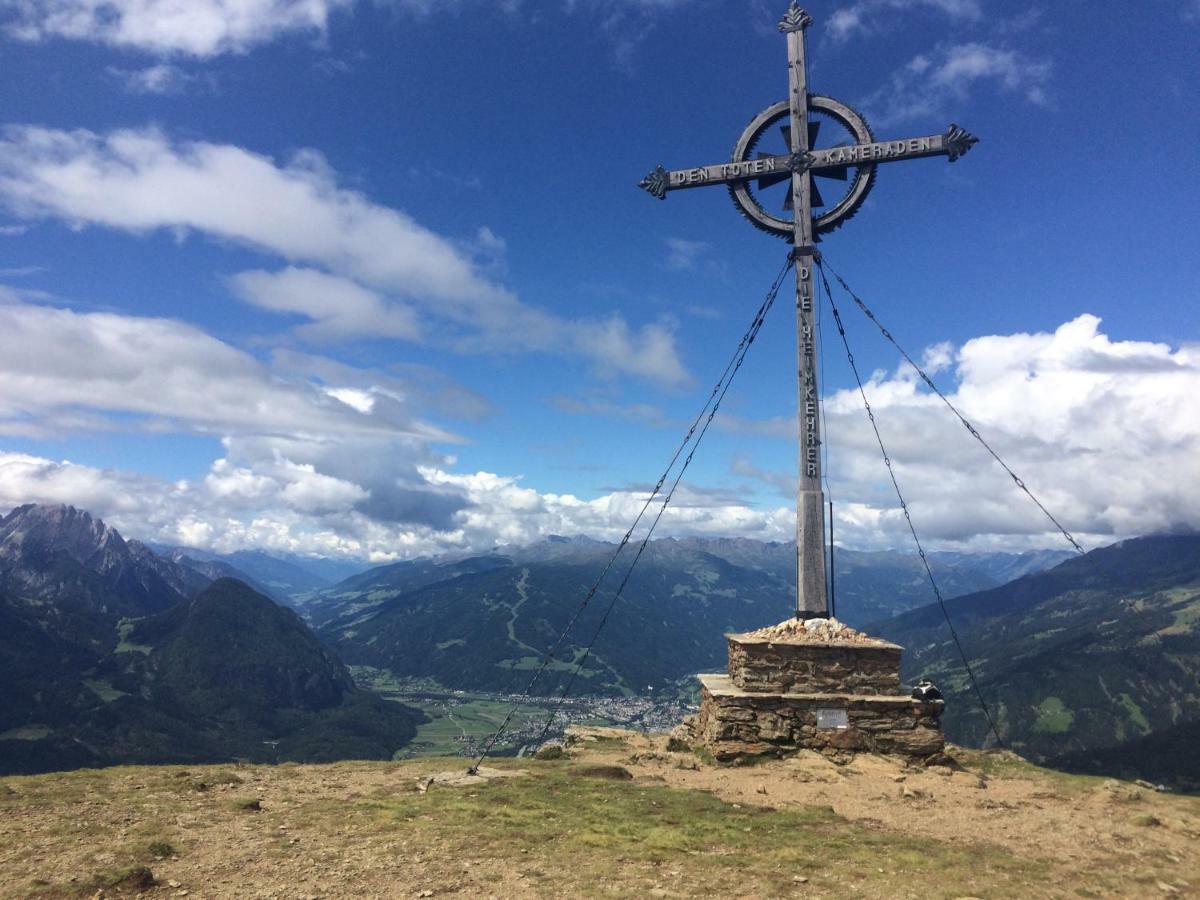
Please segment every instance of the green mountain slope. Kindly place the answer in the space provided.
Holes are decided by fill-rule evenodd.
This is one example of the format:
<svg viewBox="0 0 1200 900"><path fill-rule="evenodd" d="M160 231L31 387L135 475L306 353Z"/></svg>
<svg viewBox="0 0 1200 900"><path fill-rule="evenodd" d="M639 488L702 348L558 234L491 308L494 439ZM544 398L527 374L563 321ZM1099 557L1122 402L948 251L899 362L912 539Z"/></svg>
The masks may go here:
<svg viewBox="0 0 1200 900"><path fill-rule="evenodd" d="M206 762L243 758L263 762L287 759L322 761L350 758L388 758L414 736L419 713L356 688L343 664L320 644L298 616L238 581L222 578L189 601L159 615L130 623L118 648L108 655L68 657L56 677L48 676L47 664L71 651L14 616L12 604L0 606L0 623L24 626L15 641L28 650L9 670L27 686L37 680L59 694L25 713L23 724L10 726L0 737L0 771L37 771L118 763Z"/></svg>
<svg viewBox="0 0 1200 900"><path fill-rule="evenodd" d="M386 758L413 737L419 713L356 689L344 667L296 615L238 581L210 579L155 553L85 513L70 507L23 506L0 519L0 773L38 771L129 762L218 761L232 758L326 760L355 757Z"/></svg>
<svg viewBox="0 0 1200 900"><path fill-rule="evenodd" d="M1193 719L1112 747L1069 754L1050 760L1053 766L1079 772L1111 774L1121 777L1150 779L1157 783L1169 783L1194 793L1200 791L1200 719Z"/></svg>
<svg viewBox="0 0 1200 900"><path fill-rule="evenodd" d="M401 676L431 677L450 687L483 690L518 690L523 688L537 659L550 647L608 561L614 545L582 538L554 538L531 546L456 560L417 560L376 568L308 597L303 610L307 618L348 663L387 669ZM724 669L726 649L722 634L779 622L794 610L795 549L792 544L735 539L665 539L651 543L573 691L602 693L641 692L660 689L699 671ZM838 617L855 624L928 602L929 588L916 556L894 552L866 553L838 550ZM972 590L999 583L999 573L1013 566L1034 565L1042 558L1008 554L948 554L934 563L948 589ZM620 559L554 663L552 676L560 674L582 653L633 556L632 549ZM540 682L538 692L552 691L555 677Z"/></svg>
<svg viewBox="0 0 1200 900"><path fill-rule="evenodd" d="M319 628L338 618L343 618L359 610L369 609L401 595L430 585L448 581L466 574L482 573L514 565L514 560L508 556L493 554L457 560L418 559L378 567L351 577L328 589L307 595L302 608L307 619Z"/></svg>
<svg viewBox="0 0 1200 900"><path fill-rule="evenodd" d="M950 601L948 608L985 693L994 708L1002 736L1016 751L1035 759L1086 767L1092 760L1124 758L1153 735L1163 735L1200 719L1200 535L1143 537L1096 551L998 588ZM967 689L965 674L939 609L930 607L900 616L873 629L907 647L905 662L907 677L930 676L950 697L945 722L951 739L972 745L987 742L987 728L977 702Z"/></svg>
<svg viewBox="0 0 1200 900"><path fill-rule="evenodd" d="M576 610L599 571L596 565L555 562L509 565L463 574L361 606L351 605L349 613L328 622L319 632L348 663L386 668L399 675L432 677L450 687L516 691L524 687L532 670ZM647 554L609 620L574 690L584 693L640 693L648 687L657 688L704 668L724 665L724 632L754 627L786 617L791 602L785 590L765 573L741 569L715 557L699 553L691 555L685 568ZM543 694L581 653L609 603L623 570L619 570L595 597L554 662L551 676L537 690Z"/></svg>

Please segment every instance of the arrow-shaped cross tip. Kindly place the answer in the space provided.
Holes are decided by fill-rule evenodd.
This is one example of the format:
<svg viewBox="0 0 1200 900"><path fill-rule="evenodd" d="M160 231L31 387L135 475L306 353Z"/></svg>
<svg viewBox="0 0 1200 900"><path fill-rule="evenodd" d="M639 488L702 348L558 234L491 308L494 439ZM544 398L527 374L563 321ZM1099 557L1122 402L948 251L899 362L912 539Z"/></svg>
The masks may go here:
<svg viewBox="0 0 1200 900"><path fill-rule="evenodd" d="M662 165L659 165L637 184L642 188L660 200L665 199L668 185L668 174Z"/></svg>
<svg viewBox="0 0 1200 900"><path fill-rule="evenodd" d="M954 162L969 151L973 146L979 142L979 138L954 123L951 123L944 137L944 141L950 163Z"/></svg>

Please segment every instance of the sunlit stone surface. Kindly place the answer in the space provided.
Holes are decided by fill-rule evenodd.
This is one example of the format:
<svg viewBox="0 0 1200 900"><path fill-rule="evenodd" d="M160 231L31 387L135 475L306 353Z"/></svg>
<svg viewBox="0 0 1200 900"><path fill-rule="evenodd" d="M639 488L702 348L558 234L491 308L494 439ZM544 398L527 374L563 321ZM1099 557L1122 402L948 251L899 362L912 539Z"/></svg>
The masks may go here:
<svg viewBox="0 0 1200 900"><path fill-rule="evenodd" d="M945 747L940 722L944 702L916 700L900 684L901 647L866 635L832 619L791 620L752 632L726 635L729 647L728 674L700 675L702 702L700 713L682 725L677 737L708 749L718 761L730 762L763 754L783 755L809 748L839 759L863 752L899 756L918 763L939 758Z"/></svg>

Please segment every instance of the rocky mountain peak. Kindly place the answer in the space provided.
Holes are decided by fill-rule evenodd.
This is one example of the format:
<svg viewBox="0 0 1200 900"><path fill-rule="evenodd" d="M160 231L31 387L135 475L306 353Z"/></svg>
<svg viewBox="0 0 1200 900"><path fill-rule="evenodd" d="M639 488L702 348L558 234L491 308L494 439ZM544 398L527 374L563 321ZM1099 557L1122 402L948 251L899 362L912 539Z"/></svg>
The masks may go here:
<svg viewBox="0 0 1200 900"><path fill-rule="evenodd" d="M0 555L8 555L36 553L54 553L66 555L80 564L96 570L103 570L128 558L128 548L120 534L101 520L72 506L27 504L16 508L0 520Z"/></svg>
<svg viewBox="0 0 1200 900"><path fill-rule="evenodd" d="M0 586L15 594L51 598L72 608L86 608L107 614L140 615L162 611L180 602L208 583L208 578L200 578L168 560L160 558L136 541L128 542L104 521L70 505L26 505L18 507L0 519Z"/></svg>

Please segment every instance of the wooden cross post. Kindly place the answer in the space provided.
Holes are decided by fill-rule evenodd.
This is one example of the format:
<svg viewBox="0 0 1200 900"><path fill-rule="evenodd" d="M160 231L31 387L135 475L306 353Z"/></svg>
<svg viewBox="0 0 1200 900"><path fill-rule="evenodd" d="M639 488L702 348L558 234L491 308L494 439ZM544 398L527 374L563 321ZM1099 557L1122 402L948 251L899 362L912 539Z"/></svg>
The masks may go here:
<svg viewBox="0 0 1200 900"><path fill-rule="evenodd" d="M819 394L812 272L814 249L812 221L812 175L805 166L792 166L791 193L794 218L792 239L796 278L799 439L800 451L797 505L797 616L804 619L828 616L827 577L825 562L825 503L821 480ZM790 151L793 159L804 159L810 151L807 77L805 51L805 31L813 20L794 3L778 27L787 35L789 70Z"/></svg>
<svg viewBox="0 0 1200 900"><path fill-rule="evenodd" d="M944 133L878 143L862 115L834 98L808 93L804 35L813 18L794 0L778 25L788 43L789 97L761 112L744 130L728 163L671 171L659 166L638 185L663 200L670 191L720 184L726 186L743 215L759 229L790 241L796 273L800 457L797 503L797 616L804 619L828 616L825 546L824 497L822 486L820 395L817 374L813 268L816 242L856 214L874 184L878 163L944 155L953 163L977 143L977 138L952 123ZM823 118L829 119L850 133L851 140L823 150L815 147ZM789 186L782 208L793 217L779 217L763 207L762 196L769 187L786 182ZM845 193L836 203L826 203L813 178L824 178L847 182ZM780 125L787 152L773 154L754 151L775 125Z"/></svg>

